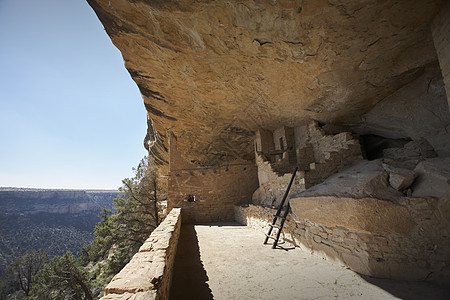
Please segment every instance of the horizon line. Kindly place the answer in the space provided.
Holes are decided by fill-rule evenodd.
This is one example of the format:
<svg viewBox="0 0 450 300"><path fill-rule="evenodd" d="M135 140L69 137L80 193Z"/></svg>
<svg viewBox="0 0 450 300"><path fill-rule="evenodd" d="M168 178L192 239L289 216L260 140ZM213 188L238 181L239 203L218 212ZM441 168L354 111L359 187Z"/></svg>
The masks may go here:
<svg viewBox="0 0 450 300"><path fill-rule="evenodd" d="M99 188L98 189L94 188L85 188L87 189L79 188L40 188L20 187L1 187L0 185L0 191L16 191L20 190L31 191L76 191L97 192L102 192L111 191L118 192L119 188L115 189L111 188L107 189L103 189Z"/></svg>

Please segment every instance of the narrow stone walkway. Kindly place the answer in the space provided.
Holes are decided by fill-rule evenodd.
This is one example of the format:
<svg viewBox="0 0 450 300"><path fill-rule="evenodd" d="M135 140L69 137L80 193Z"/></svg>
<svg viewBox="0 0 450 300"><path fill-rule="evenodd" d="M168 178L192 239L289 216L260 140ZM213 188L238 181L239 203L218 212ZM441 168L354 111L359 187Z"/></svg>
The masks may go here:
<svg viewBox="0 0 450 300"><path fill-rule="evenodd" d="M241 299L450 299L448 290L428 283L387 280L369 278L365 279L352 271L334 262L329 262L304 252L297 248L292 250L272 249L270 245L263 245L264 235L247 227L235 224L225 225L183 225L174 270L173 284L170 296L171 300L208 299L224 300Z"/></svg>

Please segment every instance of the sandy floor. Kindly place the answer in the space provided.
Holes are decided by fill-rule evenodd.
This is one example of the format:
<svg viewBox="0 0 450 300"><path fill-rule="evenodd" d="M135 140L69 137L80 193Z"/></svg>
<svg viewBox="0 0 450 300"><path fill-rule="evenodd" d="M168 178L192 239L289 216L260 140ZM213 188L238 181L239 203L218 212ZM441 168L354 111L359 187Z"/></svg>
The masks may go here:
<svg viewBox="0 0 450 300"><path fill-rule="evenodd" d="M318 258L297 249L288 250L272 249L270 245L263 245L264 235L246 227L234 224L226 226L184 225L175 264L171 299L215 299L219 300L244 299L450 299L450 291L427 283L409 282L364 278L341 265Z"/></svg>

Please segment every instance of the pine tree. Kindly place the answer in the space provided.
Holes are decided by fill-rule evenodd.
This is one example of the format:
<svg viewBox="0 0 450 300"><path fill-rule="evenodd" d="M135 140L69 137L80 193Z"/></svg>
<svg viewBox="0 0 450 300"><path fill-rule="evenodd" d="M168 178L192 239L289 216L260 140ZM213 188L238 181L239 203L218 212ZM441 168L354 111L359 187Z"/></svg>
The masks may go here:
<svg viewBox="0 0 450 300"><path fill-rule="evenodd" d="M27 252L22 256L15 259L9 266L5 277L9 282L8 284L12 287L16 287L17 290L22 290L25 294L25 296L28 296L32 288L34 279L33 277L44 265L48 261L47 254L46 250L41 250L38 252L34 250L33 251Z"/></svg>
<svg viewBox="0 0 450 300"><path fill-rule="evenodd" d="M150 234L160 223L160 218L159 201L164 192L160 187L158 181L158 175L151 160L150 162L145 156L134 171L136 175L132 178L127 178L123 180L123 187L119 188L120 193L118 198L114 199L117 212L114 221L116 225L115 232L115 239L123 246L128 248L131 252L136 252Z"/></svg>
<svg viewBox="0 0 450 300"><path fill-rule="evenodd" d="M72 253L69 251L62 256L55 257L38 272L34 277L35 281L32 291L32 296L37 299L47 300L48 299L73 299L80 300L84 299L88 300L92 300L93 298L90 287L88 283L87 275L82 268L77 265L76 260Z"/></svg>

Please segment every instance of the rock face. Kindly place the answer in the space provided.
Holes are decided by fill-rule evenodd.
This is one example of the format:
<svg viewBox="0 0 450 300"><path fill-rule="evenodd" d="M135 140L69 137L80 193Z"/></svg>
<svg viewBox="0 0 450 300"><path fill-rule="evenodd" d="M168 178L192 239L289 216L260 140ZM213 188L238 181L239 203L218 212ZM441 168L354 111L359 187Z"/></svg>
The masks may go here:
<svg viewBox="0 0 450 300"><path fill-rule="evenodd" d="M316 197L321 196L346 197L356 199L371 197L386 200L397 201L404 196L415 197L429 197L442 198L446 196L450 196L450 158L434 158L425 160L417 164L414 170L403 168L395 167L390 160L385 160L381 159L372 161L362 160L350 167L329 177L322 183L314 186L299 194L299 197Z"/></svg>
<svg viewBox="0 0 450 300"><path fill-rule="evenodd" d="M446 0L407 1L403 0L368 1L364 0L248 0L226 1L193 0L87 0L99 17L112 41L122 53L126 67L140 89L148 115L148 131L145 143L156 162L163 167L170 163L168 206L178 206L195 221L205 217L209 221L233 214L232 205L249 199L252 192L254 204L275 205L283 193L294 167L299 167L299 180L294 183L293 192L304 198L293 199L294 215L298 216L292 234L294 242L330 254L361 273L376 276L410 279L448 280L448 222L449 218L448 169L435 165L449 161L433 161L450 155L450 117L445 86L450 80L448 63L450 6ZM358 138L353 132L380 141L373 150L361 149ZM365 150L374 154L375 161L361 160Z"/></svg>
<svg viewBox="0 0 450 300"><path fill-rule="evenodd" d="M114 43L122 53L126 67L142 93L149 118L149 128L145 144L161 165L168 163L167 148L168 132L173 132L179 139L179 148L184 158L199 164L210 165L211 161L222 162L239 158L248 159L253 157L253 132L258 128L274 129L282 125L293 127L310 118L327 123L348 123L365 131L377 130L382 135L390 135L392 126L398 131L395 135L415 139L432 136L429 141L438 152L449 153L448 144L441 141L448 138L448 110L436 115L434 104L421 111L416 110L429 100L446 103L445 92L429 25L444 1L437 0L419 1L306 0L302 1L212 1L202 0L160 1L88 0ZM388 109L403 122L403 112L395 110L403 103L414 111L406 110L406 116L415 116L404 124L404 129L391 122L383 128L379 128L379 117ZM423 96L411 99L408 87L416 88ZM417 120L433 120L429 126Z"/></svg>
<svg viewBox="0 0 450 300"><path fill-rule="evenodd" d="M296 216L301 219L306 219L316 223L321 224L327 227L343 227L352 230L364 233L383 235L392 234L392 233L405 235L411 232L413 228L416 224L407 209L403 206L379 200L375 198L362 198L357 201L353 198L331 197L304 197L291 199L291 204L292 210L296 212Z"/></svg>
<svg viewBox="0 0 450 300"><path fill-rule="evenodd" d="M324 196L345 197L357 199L370 197L387 200L395 200L404 195L390 186L390 174L382 166L382 160L369 161L363 160L339 173L333 175L323 182L299 194L300 197L311 197Z"/></svg>
<svg viewBox="0 0 450 300"><path fill-rule="evenodd" d="M446 158L436 158L424 161L418 164L415 170L420 175L418 180L414 185L413 196L416 197L430 196L439 198L447 196L450 196L450 158L448 157Z"/></svg>
<svg viewBox="0 0 450 300"><path fill-rule="evenodd" d="M96 191L74 190L56 190L34 189L0 188L0 208L3 215L24 215L44 213L57 214L75 214L90 211L100 211L101 207L105 207L109 209L113 209L113 199L117 197L119 191Z"/></svg>
<svg viewBox="0 0 450 300"><path fill-rule="evenodd" d="M437 64L432 64L422 70L421 75L410 83L402 87L387 97L375 106L372 110L360 117L358 121L354 120L353 128L356 132L364 134L371 133L390 138L409 138L415 140L425 140L425 143L429 143L440 156L450 156L450 118L444 85L439 68ZM414 150L411 146L410 150L414 151L422 147L417 147Z"/></svg>

